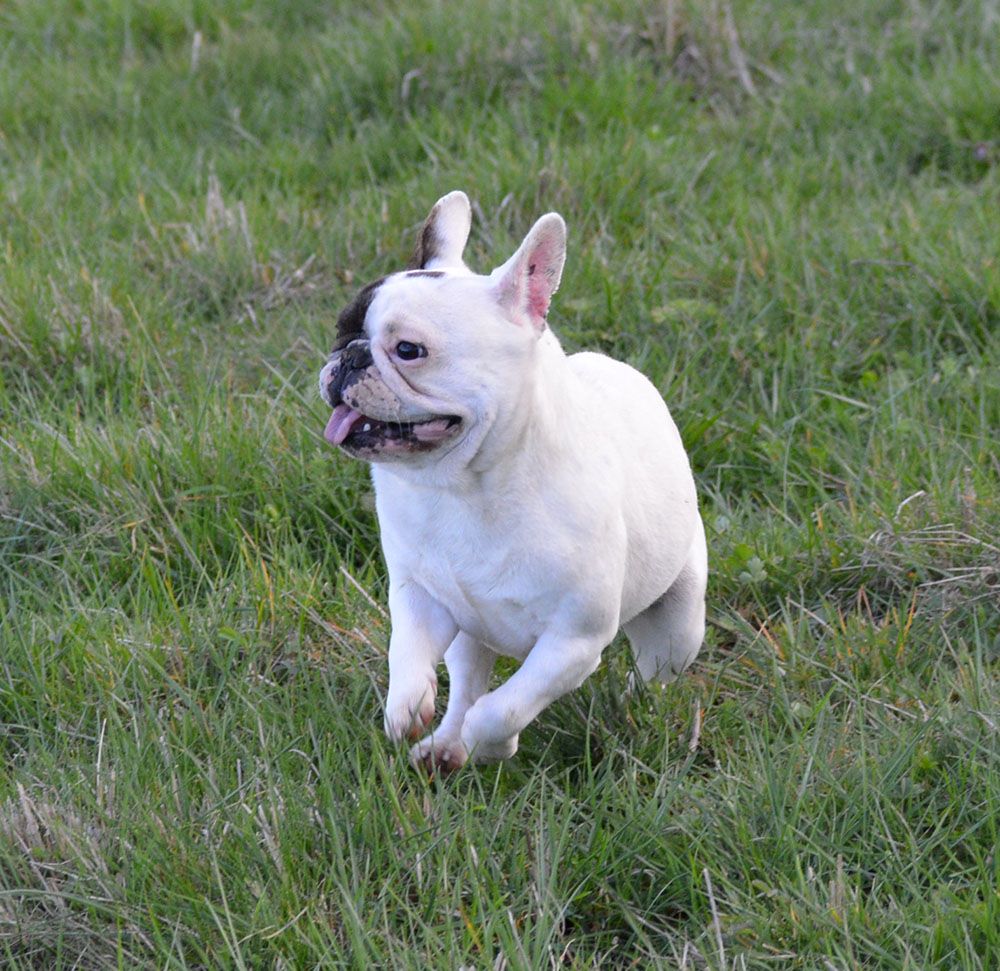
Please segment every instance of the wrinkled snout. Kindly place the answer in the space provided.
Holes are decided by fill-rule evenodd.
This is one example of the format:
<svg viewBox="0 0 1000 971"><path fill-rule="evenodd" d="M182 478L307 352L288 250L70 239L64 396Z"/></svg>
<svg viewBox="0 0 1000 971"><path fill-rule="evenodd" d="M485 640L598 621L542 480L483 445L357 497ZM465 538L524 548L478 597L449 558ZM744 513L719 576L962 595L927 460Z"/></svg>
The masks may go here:
<svg viewBox="0 0 1000 971"><path fill-rule="evenodd" d="M334 357L322 370L320 384L321 394L330 406L334 407L342 401L345 387L355 383L374 362L369 341L365 339L356 339L341 350Z"/></svg>

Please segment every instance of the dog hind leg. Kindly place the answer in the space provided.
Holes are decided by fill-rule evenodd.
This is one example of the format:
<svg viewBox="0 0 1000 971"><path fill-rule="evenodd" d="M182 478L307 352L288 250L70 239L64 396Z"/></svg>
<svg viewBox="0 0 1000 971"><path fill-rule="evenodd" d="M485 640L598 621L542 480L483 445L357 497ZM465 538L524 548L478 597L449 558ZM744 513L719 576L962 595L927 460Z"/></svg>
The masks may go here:
<svg viewBox="0 0 1000 971"><path fill-rule="evenodd" d="M703 526L700 522L686 563L668 590L649 607L623 626L630 641L638 670L644 681L666 683L675 679L692 661L700 649L705 634L705 593L707 577L707 551Z"/></svg>

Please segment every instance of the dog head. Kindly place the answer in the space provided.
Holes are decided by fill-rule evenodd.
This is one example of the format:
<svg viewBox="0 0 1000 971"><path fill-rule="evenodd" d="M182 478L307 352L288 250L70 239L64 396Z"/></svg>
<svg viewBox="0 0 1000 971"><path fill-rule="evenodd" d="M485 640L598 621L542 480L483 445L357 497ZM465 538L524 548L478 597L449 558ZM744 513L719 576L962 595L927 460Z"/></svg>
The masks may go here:
<svg viewBox="0 0 1000 971"><path fill-rule="evenodd" d="M472 459L486 439L514 415L533 372L537 343L547 333L545 320L551 296L558 287L565 255L565 224L555 212L539 218L513 256L486 277L473 274L462 260L471 225L471 207L465 194L456 190L439 200L428 215L409 268L366 285L338 318L336 345L320 376L320 392L333 411L324 433L327 440L351 455L375 462L404 462L422 466L452 455Z"/></svg>

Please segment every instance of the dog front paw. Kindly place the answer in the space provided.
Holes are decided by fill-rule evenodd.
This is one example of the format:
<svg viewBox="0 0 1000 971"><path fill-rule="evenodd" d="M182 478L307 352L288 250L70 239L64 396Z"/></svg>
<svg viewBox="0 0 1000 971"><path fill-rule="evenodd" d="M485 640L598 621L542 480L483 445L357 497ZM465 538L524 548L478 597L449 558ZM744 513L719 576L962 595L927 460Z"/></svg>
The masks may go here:
<svg viewBox="0 0 1000 971"><path fill-rule="evenodd" d="M517 752L519 736L517 732L510 732L510 726L513 720L512 714L500 710L493 699L484 696L466 714L461 734L463 743L474 762L496 762L510 757Z"/></svg>
<svg viewBox="0 0 1000 971"><path fill-rule="evenodd" d="M432 675L423 683L403 692L394 692L391 684L386 706L384 725L386 733L391 741L398 742L405 738L414 740L420 737L433 720L435 712L434 703L437 687L436 680Z"/></svg>
<svg viewBox="0 0 1000 971"><path fill-rule="evenodd" d="M431 734L412 747L409 756L411 764L414 768L425 773L430 777L438 773L447 774L459 770L468 760L468 752L459 738L447 738L439 735Z"/></svg>
<svg viewBox="0 0 1000 971"><path fill-rule="evenodd" d="M515 735L498 742L481 742L477 744L470 754L472 761L479 763L491 763L505 760L513 756L518 751L519 736Z"/></svg>

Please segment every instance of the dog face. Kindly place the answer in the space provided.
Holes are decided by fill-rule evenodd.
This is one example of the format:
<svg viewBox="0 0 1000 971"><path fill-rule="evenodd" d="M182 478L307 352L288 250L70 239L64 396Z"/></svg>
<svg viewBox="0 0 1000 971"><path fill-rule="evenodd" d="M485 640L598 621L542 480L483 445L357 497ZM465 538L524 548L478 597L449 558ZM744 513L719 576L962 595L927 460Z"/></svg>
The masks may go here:
<svg viewBox="0 0 1000 971"><path fill-rule="evenodd" d="M555 213L540 219L513 257L487 277L474 275L461 260L472 219L467 196L457 191L444 197L431 209L410 268L365 286L339 317L337 345L320 375L320 392L333 411L324 436L351 456L375 462L403 462L422 466L459 453L469 459L517 407L531 372L535 346L544 329L549 299L558 284L565 251L565 226Z"/></svg>

